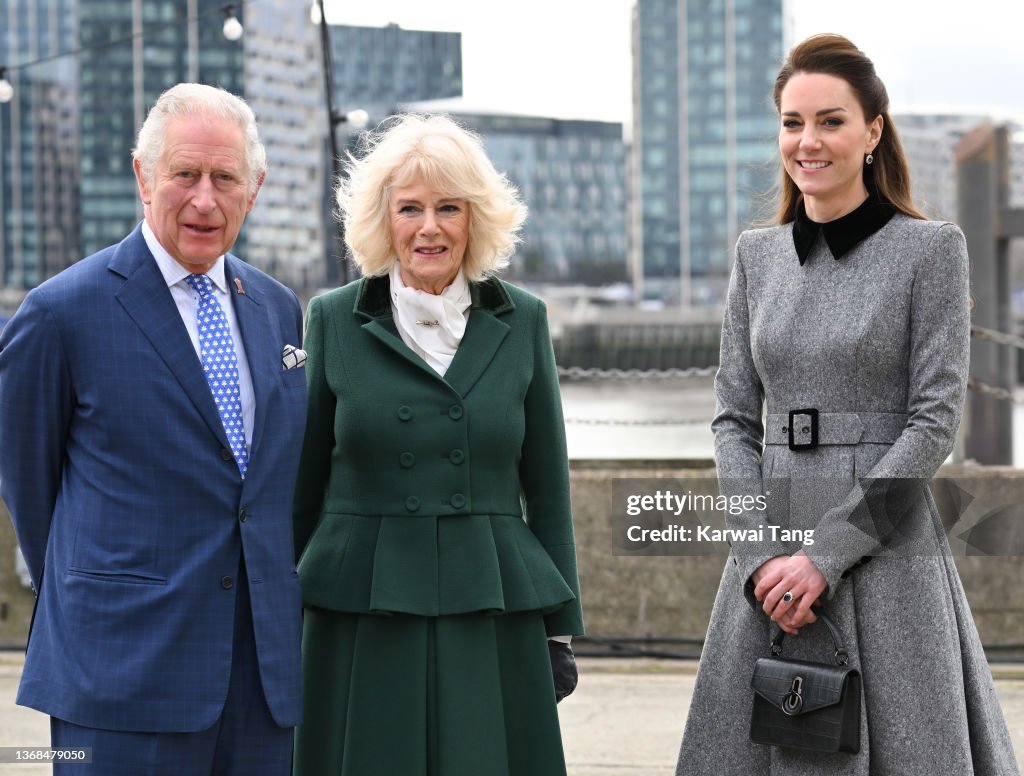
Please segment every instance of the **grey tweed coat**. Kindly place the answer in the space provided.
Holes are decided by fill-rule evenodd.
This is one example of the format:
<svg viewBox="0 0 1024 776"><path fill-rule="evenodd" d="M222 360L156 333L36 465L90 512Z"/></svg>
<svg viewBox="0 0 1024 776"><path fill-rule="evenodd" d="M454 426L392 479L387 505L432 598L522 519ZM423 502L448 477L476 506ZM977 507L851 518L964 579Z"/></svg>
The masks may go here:
<svg viewBox="0 0 1024 776"><path fill-rule="evenodd" d="M723 328L714 430L718 473L726 492L768 493L767 510L730 518L730 529L773 525L814 530L813 546L766 541L735 543L723 573L710 622L677 766L677 776L947 776L1001 776L1019 771L973 620L931 497L921 497L905 519L925 549L908 552L885 549L854 519L863 500L860 478L930 478L953 448L964 397L969 354L968 264L963 234L954 224L916 220L899 214L837 261L820 235L802 267L793 246L792 224L746 232L739 238ZM826 605L863 680L860 753L824 755L750 744L751 676L755 659L768 654L769 620L752 599L749 576L764 560L803 548L827 579ZM812 624L784 643L784 656L828 662L833 648L824 627ZM807 408L819 410L819 447L794 451L788 447L788 411ZM795 427L797 443L808 426L803 418Z"/></svg>

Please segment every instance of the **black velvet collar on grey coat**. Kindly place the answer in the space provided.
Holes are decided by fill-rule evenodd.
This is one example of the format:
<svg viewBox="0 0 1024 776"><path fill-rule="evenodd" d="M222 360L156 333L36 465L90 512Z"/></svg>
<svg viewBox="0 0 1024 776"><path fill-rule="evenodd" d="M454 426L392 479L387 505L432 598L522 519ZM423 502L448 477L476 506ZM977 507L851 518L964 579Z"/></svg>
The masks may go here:
<svg viewBox="0 0 1024 776"><path fill-rule="evenodd" d="M390 278L386 275L366 278L357 297L354 312L372 318L391 314ZM472 302L472 307L487 310L497 315L515 308L513 301L506 290L496 278L489 277L482 281L469 283Z"/></svg>
<svg viewBox="0 0 1024 776"><path fill-rule="evenodd" d="M881 200L873 191L857 209L835 220L823 223L812 221L807 214L802 199L799 204L793 226L793 240L800 264L804 264L821 232L834 258L838 260L863 240L886 225L896 212L895 206Z"/></svg>

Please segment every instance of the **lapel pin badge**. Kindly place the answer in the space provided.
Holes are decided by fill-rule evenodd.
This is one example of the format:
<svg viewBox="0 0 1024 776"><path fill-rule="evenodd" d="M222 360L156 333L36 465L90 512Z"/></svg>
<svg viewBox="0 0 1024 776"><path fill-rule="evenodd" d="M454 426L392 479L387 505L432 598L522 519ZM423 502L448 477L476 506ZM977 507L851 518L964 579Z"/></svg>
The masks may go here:
<svg viewBox="0 0 1024 776"><path fill-rule="evenodd" d="M245 291L241 279L236 277L234 279L234 283L236 287L237 293L240 295L245 295Z"/></svg>

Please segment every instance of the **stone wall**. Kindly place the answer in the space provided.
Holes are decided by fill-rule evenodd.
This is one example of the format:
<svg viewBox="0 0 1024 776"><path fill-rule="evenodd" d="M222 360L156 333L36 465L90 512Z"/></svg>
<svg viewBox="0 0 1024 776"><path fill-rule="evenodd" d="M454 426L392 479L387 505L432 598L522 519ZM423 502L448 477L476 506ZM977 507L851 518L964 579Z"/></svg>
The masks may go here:
<svg viewBox="0 0 1024 776"><path fill-rule="evenodd" d="M702 639L725 559L721 556L668 557L620 557L612 554L611 506L613 478L702 478L715 477L709 460L686 461L574 461L572 468L573 502L586 623L589 636L637 639ZM982 639L988 645L1024 643L1024 471L999 467L945 467L940 474L973 483L970 489L996 495L999 503L1020 505L1020 515L1012 511L991 523L999 533L995 541L1008 555L991 557L964 555L956 560ZM21 584L15 568L15 538L5 511L0 504L0 646L23 645L33 606L33 594Z"/></svg>
<svg viewBox="0 0 1024 776"><path fill-rule="evenodd" d="M0 647L16 647L24 644L34 604L34 596L30 589L24 586L18 575L16 565L16 555L17 541L5 507L0 501Z"/></svg>
<svg viewBox="0 0 1024 776"><path fill-rule="evenodd" d="M574 461L572 475L574 513L585 618L589 636L649 639L701 639L705 632L724 563L724 556L663 557L613 556L611 522L612 478L714 478L715 472L710 460L642 462ZM955 559L983 641L987 645L1021 645L1014 652L1024 653L1024 472L1006 467L947 467L938 474L970 482L972 492L984 491L999 503L1020 505L1019 514L1009 514L997 527L1001 532L998 541L1006 556L959 556Z"/></svg>

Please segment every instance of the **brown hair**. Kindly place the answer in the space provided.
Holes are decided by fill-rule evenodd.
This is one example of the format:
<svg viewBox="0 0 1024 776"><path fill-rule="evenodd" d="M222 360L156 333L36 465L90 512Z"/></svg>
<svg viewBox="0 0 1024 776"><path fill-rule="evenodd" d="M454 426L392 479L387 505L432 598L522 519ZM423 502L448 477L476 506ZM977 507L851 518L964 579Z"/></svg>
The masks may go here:
<svg viewBox="0 0 1024 776"><path fill-rule="evenodd" d="M894 124L889 115L889 100L885 86L876 73L872 61L848 39L836 34L819 34L806 39L791 50L775 81L773 100L777 110L781 111L781 95L790 78L797 73L823 74L841 78L849 84L861 107L867 124L880 115L883 121L881 138L872 152L874 159L873 164L863 166L863 180L869 191L876 191L880 197L908 216L926 220L925 216L913 205L908 164ZM780 201L776 219L780 225L794 220L802 194L782 166L781 172Z"/></svg>

